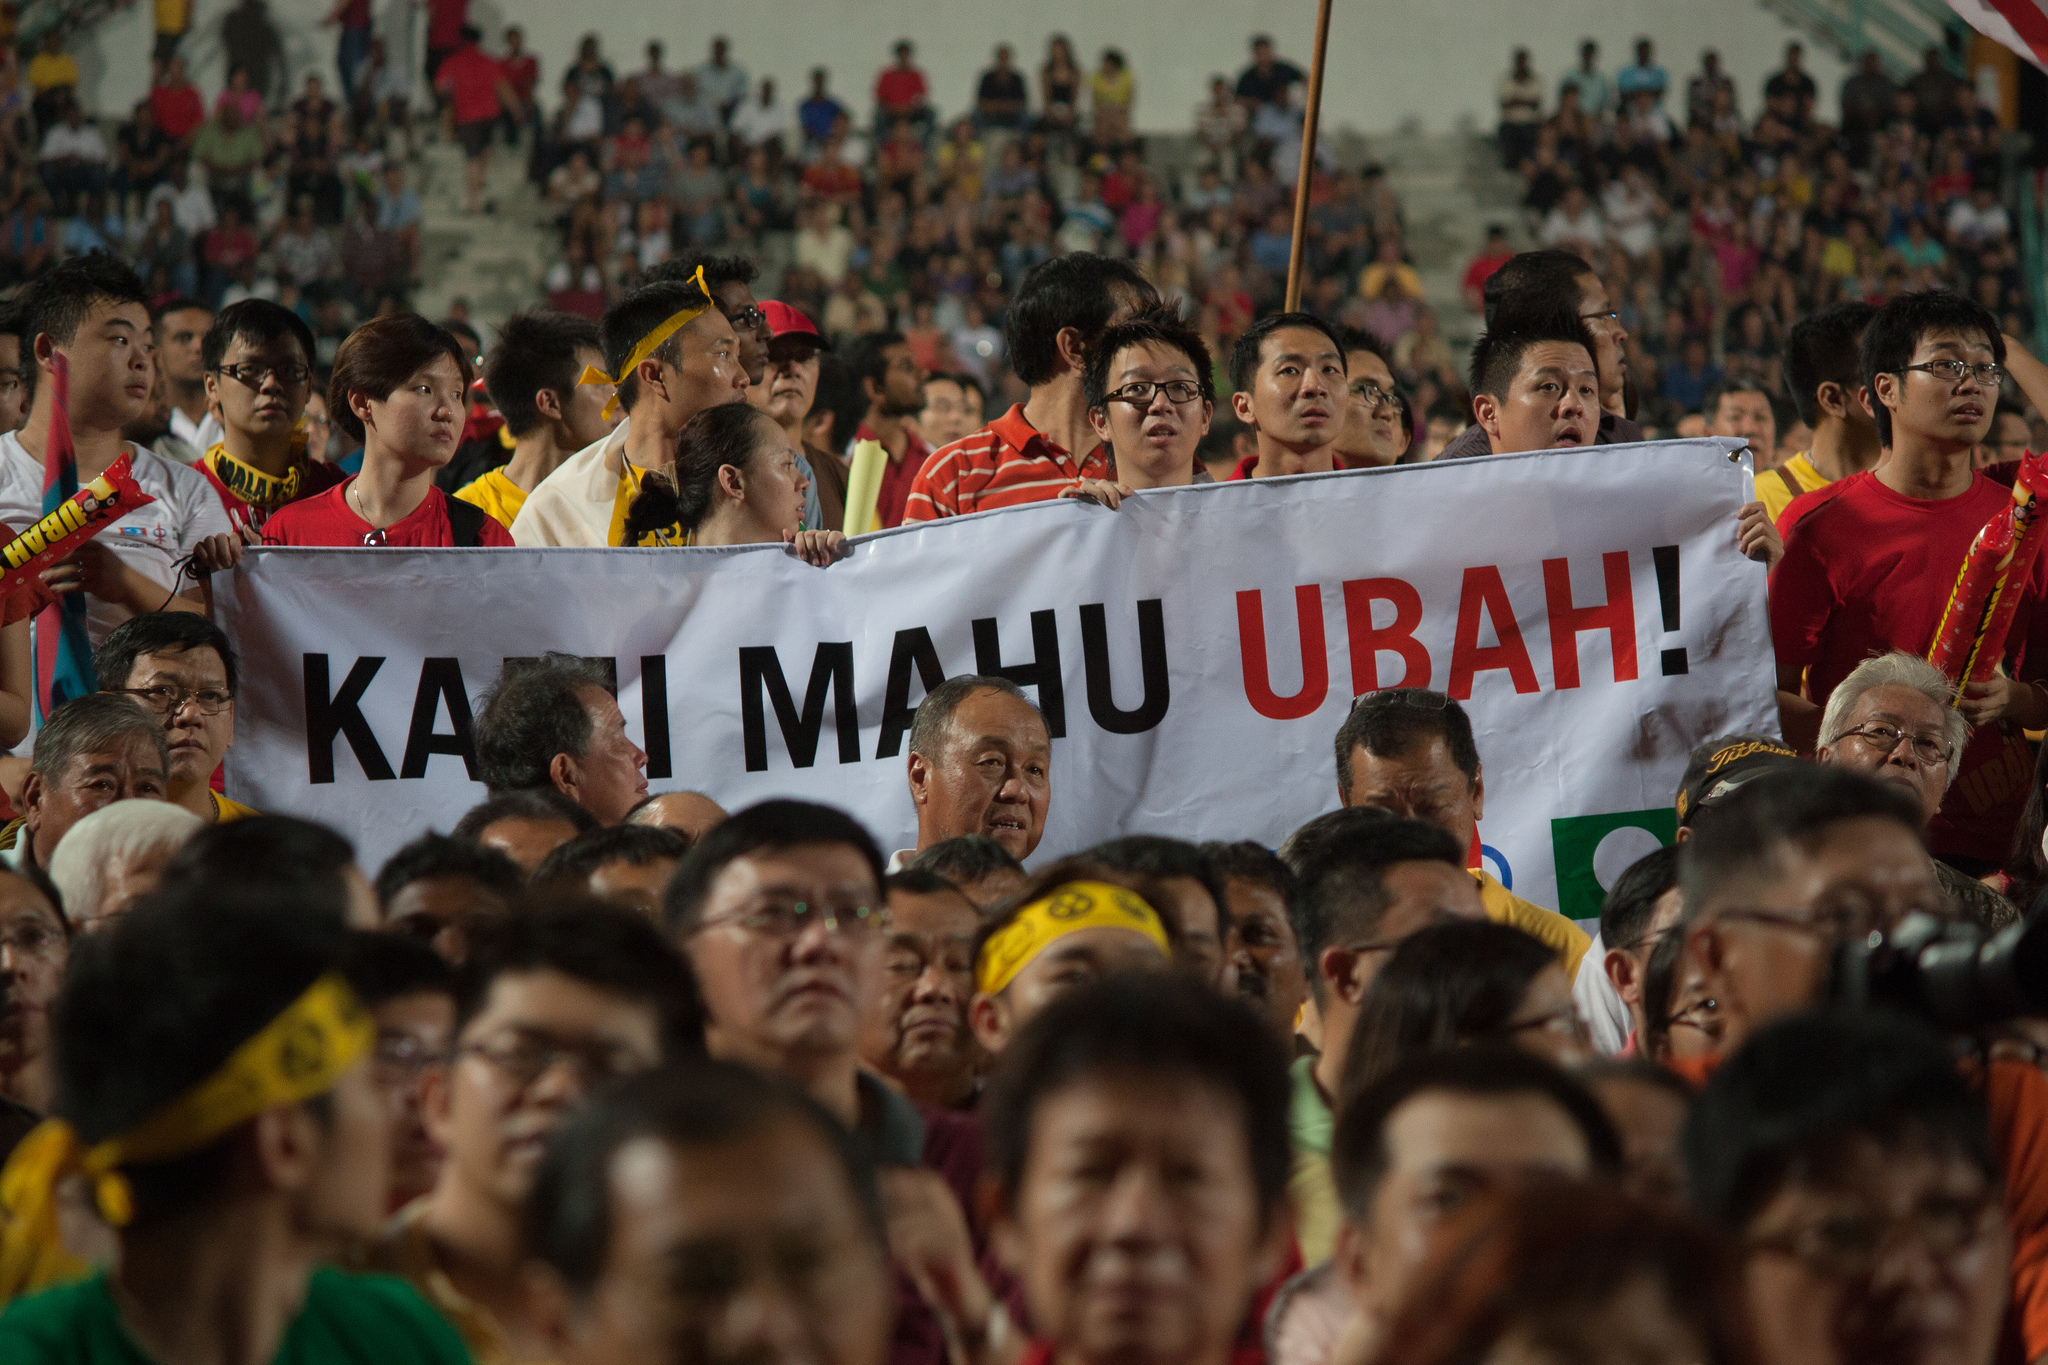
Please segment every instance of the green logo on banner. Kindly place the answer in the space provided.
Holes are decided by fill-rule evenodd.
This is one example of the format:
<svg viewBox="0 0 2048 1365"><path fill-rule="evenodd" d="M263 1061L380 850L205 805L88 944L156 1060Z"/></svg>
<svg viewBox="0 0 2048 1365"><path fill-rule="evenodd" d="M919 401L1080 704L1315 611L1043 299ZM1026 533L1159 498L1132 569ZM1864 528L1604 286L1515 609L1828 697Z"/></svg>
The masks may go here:
<svg viewBox="0 0 2048 1365"><path fill-rule="evenodd" d="M1620 872L1658 846L1675 841L1676 817L1674 809L1668 805L1651 809L1553 819L1551 824L1560 914L1575 920L1597 919L1606 888Z"/></svg>

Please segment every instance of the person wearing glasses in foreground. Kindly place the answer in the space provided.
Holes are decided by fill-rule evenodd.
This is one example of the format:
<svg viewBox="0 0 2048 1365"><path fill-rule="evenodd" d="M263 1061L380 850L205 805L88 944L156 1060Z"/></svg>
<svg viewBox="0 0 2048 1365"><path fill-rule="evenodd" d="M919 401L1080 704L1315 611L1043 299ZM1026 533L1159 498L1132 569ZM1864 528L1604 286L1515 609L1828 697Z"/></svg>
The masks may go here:
<svg viewBox="0 0 2048 1365"><path fill-rule="evenodd" d="M1862 662L1837 686L1822 717L1816 760L1859 772L1912 794L1922 813L1922 827L1941 806L1959 765L1969 730L1960 712L1949 703L1953 687L1939 670L1919 655L1898 651ZM1987 933L1995 933L2019 918L2019 909L1991 887L1937 860L1934 865L1937 880L1962 916Z"/></svg>
<svg viewBox="0 0 2048 1365"><path fill-rule="evenodd" d="M947 1339L986 1330L993 1298L978 1272L966 1215L980 1175L979 1135L971 1119L916 1104L863 1066L859 1050L862 1027L882 993L887 916L883 891L884 858L871 835L853 818L831 807L776 799L738 811L692 847L665 891L662 919L703 986L707 1051L717 1060L739 1063L788 1081L849 1129L862 1153L880 1169L891 1253L915 1291L900 1288L892 1360L898 1365L944 1365Z"/></svg>
<svg viewBox="0 0 2048 1365"><path fill-rule="evenodd" d="M643 915L586 898L556 896L471 928L469 955L458 976L453 1042L446 1065L425 1069L418 1100L428 1136L446 1153L433 1189L398 1212L368 1258L373 1267L405 1278L459 1330L476 1362L500 1365L553 1359L529 1320L524 1299L521 1213L549 1136L604 1082L703 1054L702 1011L687 969Z"/></svg>
<svg viewBox="0 0 2048 1365"><path fill-rule="evenodd" d="M187 809L206 823L222 823L255 815L256 811L212 790L210 784L233 740L237 657L224 632L207 617L181 612L155 612L136 617L115 628L93 655L100 691L129 696L162 725L169 750L168 788L164 799Z"/></svg>
<svg viewBox="0 0 2048 1365"><path fill-rule="evenodd" d="M1897 650L1922 654L1930 643L1971 540L2012 497L2008 489L1971 469L1971 451L1989 433L2010 348L1990 311L1952 292L1905 293L1880 308L1864 334L1862 369L1884 454L1879 465L1802 496L1788 507L1784 558L1772 571L1769 596L1783 734L1794 749L1811 750L1832 693L1863 659ZM1959 798L1946 801L1928 825L1928 844L1936 856L1975 877L1999 865L2028 793L2032 759L2022 732L2048 725L2048 632L2048 559L2028 571L1998 676L1966 687L1957 707L1972 730L1952 780ZM2013 350L2013 373L2032 387L2047 370Z"/></svg>

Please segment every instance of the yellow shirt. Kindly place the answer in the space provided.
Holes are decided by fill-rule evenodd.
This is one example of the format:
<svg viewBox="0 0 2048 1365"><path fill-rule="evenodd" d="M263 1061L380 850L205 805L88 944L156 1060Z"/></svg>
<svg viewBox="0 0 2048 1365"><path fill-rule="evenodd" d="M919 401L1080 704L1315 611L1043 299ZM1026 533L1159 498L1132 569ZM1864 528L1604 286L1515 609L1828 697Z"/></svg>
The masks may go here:
<svg viewBox="0 0 2048 1365"><path fill-rule="evenodd" d="M1827 486L1830 481L1819 475L1810 462L1806 452L1801 452L1780 463L1776 472L1762 472L1755 477L1755 490L1774 526L1796 495L1784 479L1792 479L1801 494ZM1786 478L1777 477L1781 472Z"/></svg>
<svg viewBox="0 0 2048 1365"><path fill-rule="evenodd" d="M625 545L625 525L632 502L641 490L644 472L628 460L622 459L622 469L614 502L612 521L607 543L614 546ZM633 543L637 546L686 546L694 544L694 531L685 530L679 523L645 532Z"/></svg>
<svg viewBox="0 0 2048 1365"><path fill-rule="evenodd" d="M40 52L30 63L27 74L30 84L38 94L60 87L76 87L80 81L80 72L76 60L67 53Z"/></svg>
<svg viewBox="0 0 2048 1365"><path fill-rule="evenodd" d="M1592 943L1590 937L1569 919L1516 896L1483 869L1473 869L1473 875L1479 880L1483 907L1489 920L1521 930L1555 950L1568 979L1575 978L1580 962Z"/></svg>
<svg viewBox="0 0 2048 1365"><path fill-rule="evenodd" d="M189 26L189 0L154 0L155 24L157 34L183 34Z"/></svg>
<svg viewBox="0 0 2048 1365"><path fill-rule="evenodd" d="M256 816L260 814L257 810L235 801L219 793L214 793L215 811L214 823L221 824Z"/></svg>
<svg viewBox="0 0 2048 1365"><path fill-rule="evenodd" d="M489 471L456 492L455 496L480 508L502 525L509 527L526 500L527 492L507 477L500 467Z"/></svg>

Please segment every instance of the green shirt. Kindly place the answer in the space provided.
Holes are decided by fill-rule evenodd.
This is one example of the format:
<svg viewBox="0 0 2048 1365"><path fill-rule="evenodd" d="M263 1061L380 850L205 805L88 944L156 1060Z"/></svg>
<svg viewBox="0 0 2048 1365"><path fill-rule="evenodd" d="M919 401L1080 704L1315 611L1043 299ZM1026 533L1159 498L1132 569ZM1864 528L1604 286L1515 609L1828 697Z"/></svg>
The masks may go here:
<svg viewBox="0 0 2048 1365"><path fill-rule="evenodd" d="M1292 1089L1289 1118L1293 1149L1289 1189L1295 1217L1297 1241L1305 1267L1317 1266L1332 1256L1342 1212L1335 1188L1330 1159L1335 1119L1314 1077L1315 1056L1298 1058L1291 1067Z"/></svg>
<svg viewBox="0 0 2048 1365"><path fill-rule="evenodd" d="M457 1333L402 1281L393 1277L354 1275L323 1267L310 1276L302 1309L287 1330L272 1365L469 1365L470 1358ZM84 1280L51 1288L11 1304L0 1317L0 1360L10 1365L153 1365L124 1329L102 1271Z"/></svg>

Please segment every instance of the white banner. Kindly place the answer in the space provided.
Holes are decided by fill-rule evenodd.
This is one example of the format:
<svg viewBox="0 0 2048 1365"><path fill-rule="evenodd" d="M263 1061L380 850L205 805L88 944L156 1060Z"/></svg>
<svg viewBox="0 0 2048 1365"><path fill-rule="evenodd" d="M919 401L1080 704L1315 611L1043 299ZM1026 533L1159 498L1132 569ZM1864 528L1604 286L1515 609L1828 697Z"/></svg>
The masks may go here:
<svg viewBox="0 0 2048 1365"><path fill-rule="evenodd" d="M778 794L833 803L862 817L886 850L915 843L904 750L914 706L939 676L1004 671L1035 694L1055 734L1050 816L1036 862L1127 832L1276 843L1305 820L1336 805L1332 738L1357 692L1424 684L1466 700L1485 767L1485 857L1518 894L1585 918L1611 875L1670 832L1673 792L1691 747L1731 730L1777 730L1763 568L1738 555L1734 527L1749 475L1719 440L1557 452L1146 492L1116 511L1064 500L883 532L854 541L849 559L818 571L775 546L629 550L259 549L214 586L224 624L242 656L236 742L227 759L227 792L254 807L327 821L355 838L367 869L427 827L445 830L484 792L468 773L471 715L504 661L556 650L615 661L619 700L656 790L703 789L730 809Z"/></svg>

